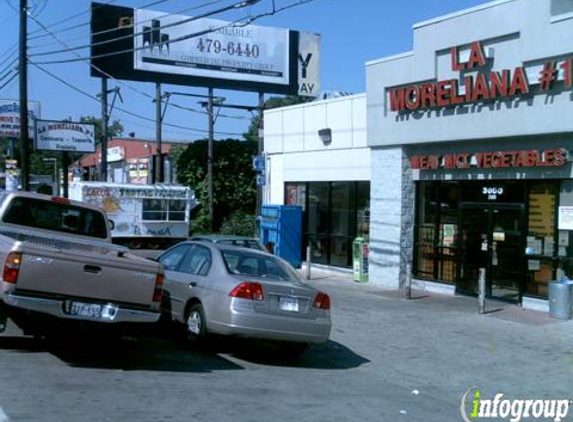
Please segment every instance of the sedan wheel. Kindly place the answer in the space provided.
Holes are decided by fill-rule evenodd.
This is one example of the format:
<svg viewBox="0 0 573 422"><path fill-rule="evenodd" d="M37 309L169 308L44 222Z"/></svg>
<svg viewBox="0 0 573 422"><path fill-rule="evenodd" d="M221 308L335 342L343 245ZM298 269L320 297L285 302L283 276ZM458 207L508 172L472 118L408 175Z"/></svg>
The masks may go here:
<svg viewBox="0 0 573 422"><path fill-rule="evenodd" d="M186 321L186 329L187 339L192 343L199 344L206 336L206 325L203 307L201 304L195 304L190 307Z"/></svg>

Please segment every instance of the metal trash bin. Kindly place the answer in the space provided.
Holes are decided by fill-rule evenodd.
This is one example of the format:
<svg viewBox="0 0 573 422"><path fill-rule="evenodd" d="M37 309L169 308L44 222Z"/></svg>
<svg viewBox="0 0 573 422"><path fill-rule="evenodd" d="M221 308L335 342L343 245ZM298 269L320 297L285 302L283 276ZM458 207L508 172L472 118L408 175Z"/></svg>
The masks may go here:
<svg viewBox="0 0 573 422"><path fill-rule="evenodd" d="M558 319L567 320L572 318L573 304L573 284L566 282L550 282L549 285L549 310L550 316Z"/></svg>

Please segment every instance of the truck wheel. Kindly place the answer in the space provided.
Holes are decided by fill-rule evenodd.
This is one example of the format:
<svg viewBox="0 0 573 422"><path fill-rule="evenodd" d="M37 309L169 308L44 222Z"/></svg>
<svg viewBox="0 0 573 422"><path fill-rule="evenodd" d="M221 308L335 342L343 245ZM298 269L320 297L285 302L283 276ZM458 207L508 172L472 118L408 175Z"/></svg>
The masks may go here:
<svg viewBox="0 0 573 422"><path fill-rule="evenodd" d="M189 343L196 345L201 344L205 339L207 334L207 330L205 316L203 306L199 303L198 303L191 306L187 314L186 321L185 320L186 337Z"/></svg>

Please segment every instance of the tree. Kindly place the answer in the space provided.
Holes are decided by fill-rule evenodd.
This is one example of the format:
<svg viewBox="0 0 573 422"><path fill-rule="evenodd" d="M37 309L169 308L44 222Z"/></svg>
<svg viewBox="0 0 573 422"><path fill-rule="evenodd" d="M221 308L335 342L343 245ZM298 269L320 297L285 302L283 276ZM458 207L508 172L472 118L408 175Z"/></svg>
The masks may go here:
<svg viewBox="0 0 573 422"><path fill-rule="evenodd" d="M254 222L256 203L256 188L255 177L256 173L252 168L252 158L257 152L257 143L228 139L214 142L213 147L214 160L213 167L214 178L213 182L214 200L214 223L215 231L219 230L224 220L228 219L234 214L238 218L244 219L245 215L250 216ZM184 149L174 149L171 154L176 163L179 182L194 189L200 206L193 217L193 231L197 233L209 231L209 207L207 170L208 140L200 140L192 143ZM234 226L229 223L225 226Z"/></svg>
<svg viewBox="0 0 573 422"><path fill-rule="evenodd" d="M295 96L287 96L285 97L272 97L268 99L265 103L264 109L266 110L274 108L283 107L309 102L315 100L309 97ZM246 141L258 142L258 131L260 119L260 115L256 114L252 119L248 129L243 135Z"/></svg>
<svg viewBox="0 0 573 422"><path fill-rule="evenodd" d="M95 124L95 137L96 145L100 145L102 138L102 119L92 116L80 116L80 122L82 123ZM119 137L123 135L124 125L117 119L110 123L108 120L108 135L110 138Z"/></svg>

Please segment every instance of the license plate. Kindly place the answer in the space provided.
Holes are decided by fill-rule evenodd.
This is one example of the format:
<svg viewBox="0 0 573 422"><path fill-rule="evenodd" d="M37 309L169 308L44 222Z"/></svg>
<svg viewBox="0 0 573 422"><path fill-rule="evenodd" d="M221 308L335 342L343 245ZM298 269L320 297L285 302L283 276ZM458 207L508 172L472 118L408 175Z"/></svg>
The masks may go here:
<svg viewBox="0 0 573 422"><path fill-rule="evenodd" d="M76 316L89 317L100 317L101 313L101 305L97 304L91 304L79 302L71 302L69 310L70 315Z"/></svg>
<svg viewBox="0 0 573 422"><path fill-rule="evenodd" d="M293 312L298 312L299 310L299 303L297 299L296 298L284 297L280 297L279 300L279 307L281 310Z"/></svg>

